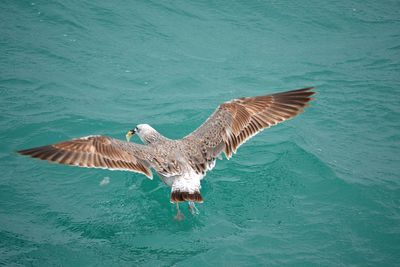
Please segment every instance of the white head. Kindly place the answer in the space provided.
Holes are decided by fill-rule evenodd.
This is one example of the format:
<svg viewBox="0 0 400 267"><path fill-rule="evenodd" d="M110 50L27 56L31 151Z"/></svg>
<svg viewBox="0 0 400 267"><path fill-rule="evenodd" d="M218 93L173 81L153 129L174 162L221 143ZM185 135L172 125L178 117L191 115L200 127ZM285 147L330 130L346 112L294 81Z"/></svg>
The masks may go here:
<svg viewBox="0 0 400 267"><path fill-rule="evenodd" d="M139 124L133 129L129 131L128 132L126 136L128 141L129 141L131 137L135 134L137 134L144 144L149 144L159 140L163 138L160 133L159 133L153 128L150 125L146 124Z"/></svg>

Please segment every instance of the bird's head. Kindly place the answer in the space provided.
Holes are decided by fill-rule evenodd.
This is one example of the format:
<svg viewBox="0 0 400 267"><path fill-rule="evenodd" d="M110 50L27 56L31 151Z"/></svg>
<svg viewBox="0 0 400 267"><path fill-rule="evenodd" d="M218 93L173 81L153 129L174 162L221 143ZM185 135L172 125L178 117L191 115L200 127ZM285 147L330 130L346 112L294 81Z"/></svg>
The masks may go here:
<svg viewBox="0 0 400 267"><path fill-rule="evenodd" d="M138 135L141 140L145 143L150 143L157 140L156 139L156 138L161 135L153 128L150 125L146 124L139 124L133 129L128 131L127 135L126 133L126 138L128 142L129 142L132 136L136 134Z"/></svg>
<svg viewBox="0 0 400 267"><path fill-rule="evenodd" d="M134 134L135 135L137 131L137 127L136 127L133 129L128 131L126 135L126 139L128 143Z"/></svg>

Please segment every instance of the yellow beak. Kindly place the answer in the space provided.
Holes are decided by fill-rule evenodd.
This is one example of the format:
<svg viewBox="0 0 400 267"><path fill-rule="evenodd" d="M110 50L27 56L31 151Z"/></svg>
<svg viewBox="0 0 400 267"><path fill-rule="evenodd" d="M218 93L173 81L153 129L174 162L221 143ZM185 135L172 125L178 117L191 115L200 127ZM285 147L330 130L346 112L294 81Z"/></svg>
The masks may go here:
<svg viewBox="0 0 400 267"><path fill-rule="evenodd" d="M134 132L130 130L130 131L127 132L126 137L127 142L129 142L131 138L134 134Z"/></svg>

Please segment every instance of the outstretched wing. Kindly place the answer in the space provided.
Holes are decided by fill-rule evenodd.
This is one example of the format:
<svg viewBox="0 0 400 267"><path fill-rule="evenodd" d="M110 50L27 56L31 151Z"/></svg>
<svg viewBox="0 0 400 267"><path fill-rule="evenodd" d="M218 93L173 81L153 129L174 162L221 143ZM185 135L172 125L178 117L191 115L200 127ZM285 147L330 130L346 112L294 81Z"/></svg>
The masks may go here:
<svg viewBox="0 0 400 267"><path fill-rule="evenodd" d="M204 171L209 169L210 164L214 162L216 157L223 151L228 159L236 152L238 148L250 138L259 132L263 130L300 114L311 100L310 96L314 94L313 87L290 91L262 96L240 98L226 102L219 106L215 112L196 130L184 139L188 146L191 153L191 157L196 165L196 170Z"/></svg>
<svg viewBox="0 0 400 267"><path fill-rule="evenodd" d="M62 164L93 168L101 168L105 169L131 171L141 173L152 179L152 174L147 158L148 149L143 145L125 142L106 136L89 136L50 145L23 150L18 151L18 153L41 159Z"/></svg>

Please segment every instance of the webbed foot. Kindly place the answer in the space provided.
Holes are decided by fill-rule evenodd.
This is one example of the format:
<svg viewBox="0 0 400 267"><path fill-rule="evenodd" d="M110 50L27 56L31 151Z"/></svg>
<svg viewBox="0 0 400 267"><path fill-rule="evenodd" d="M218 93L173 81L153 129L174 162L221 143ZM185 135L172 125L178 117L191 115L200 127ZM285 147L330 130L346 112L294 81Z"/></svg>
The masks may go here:
<svg viewBox="0 0 400 267"><path fill-rule="evenodd" d="M199 215L200 213L196 206L195 207L195 203L191 201L188 202L189 207L189 211L190 211L192 215Z"/></svg>
<svg viewBox="0 0 400 267"><path fill-rule="evenodd" d="M175 220L180 221L184 219L184 216L182 212L181 214L179 207L179 203L176 203L177 207L177 213L174 218Z"/></svg>

